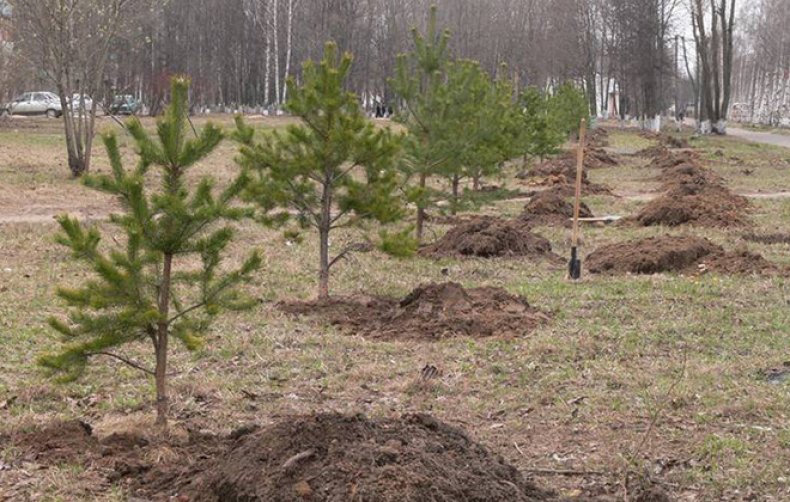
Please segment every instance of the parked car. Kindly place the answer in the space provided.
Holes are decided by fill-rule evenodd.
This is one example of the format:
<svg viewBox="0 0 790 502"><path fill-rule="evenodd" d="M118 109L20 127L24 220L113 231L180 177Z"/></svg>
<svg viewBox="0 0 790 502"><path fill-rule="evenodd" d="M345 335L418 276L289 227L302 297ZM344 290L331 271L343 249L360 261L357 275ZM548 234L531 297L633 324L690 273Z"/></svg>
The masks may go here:
<svg viewBox="0 0 790 502"><path fill-rule="evenodd" d="M3 105L2 113L10 115L45 115L51 118L56 118L62 116L62 108L60 98L52 92L28 92L19 96L7 104Z"/></svg>
<svg viewBox="0 0 790 502"><path fill-rule="evenodd" d="M116 95L110 107L110 113L113 115L132 115L137 113L141 106L140 102L131 95Z"/></svg>
<svg viewBox="0 0 790 502"><path fill-rule="evenodd" d="M77 112L84 103L84 109L88 112L92 111L93 105L93 101L91 97L86 95L74 94L71 101L73 109Z"/></svg>

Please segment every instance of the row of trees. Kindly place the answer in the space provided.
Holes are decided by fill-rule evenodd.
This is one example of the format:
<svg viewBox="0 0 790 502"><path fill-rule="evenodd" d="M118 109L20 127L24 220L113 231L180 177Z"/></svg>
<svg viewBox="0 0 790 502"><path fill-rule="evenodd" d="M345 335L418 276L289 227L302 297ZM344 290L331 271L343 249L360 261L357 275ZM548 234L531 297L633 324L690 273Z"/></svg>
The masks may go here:
<svg viewBox="0 0 790 502"><path fill-rule="evenodd" d="M438 5L438 22L455 33L448 50L453 57L478 61L484 71L494 76L506 62L509 76L518 88L529 85L545 88L570 80L583 87L593 113L607 111L610 92L620 92L617 112L634 116L655 114L671 102L672 56L670 47L681 0L434 0L208 0L84 0L79 2L54 0L4 0L14 7L9 18L17 52L35 66L42 64L40 38L62 23L51 17L64 15L75 32L57 34L66 55L98 38L112 37L104 75L105 85L119 92L136 94L157 114L166 98L170 74L188 74L193 78L192 99L193 106L237 109L242 106L278 107L287 99L287 78L299 71L292 62L319 58L324 40L330 39L356 55L356 63L349 76L348 85L369 104L376 100L390 103L395 95L387 80L396 70L398 55L409 49L411 26L427 29L423 14L432 2ZM99 30L70 14L71 10L107 14L124 2L122 30ZM31 23L27 13L35 13L42 25ZM32 84L26 76L13 91Z"/></svg>
<svg viewBox="0 0 790 502"><path fill-rule="evenodd" d="M94 271L96 278L75 289L59 289L58 295L71 307L68 320L53 318L50 325L64 337L64 349L41 358L40 363L67 380L79 377L92 357L104 356L117 359L154 377L157 393L157 422L164 425L168 415L167 375L169 342L173 338L192 351L200 346L214 316L222 311L252 305L236 290L262 263L254 252L234 270L221 266L224 253L235 232L228 222L251 216L267 224L281 226L295 221L297 230L314 229L318 237L318 298L328 298L331 268L351 252L375 245L393 255L409 255L419 242L426 209L438 202L442 181L448 181L454 210L461 201L461 179L472 179L472 190L513 154L544 155L556 149L587 111L587 101L573 86L565 86L552 98L532 89L517 97L509 80L492 80L477 62L449 59L446 49L450 34L437 32L434 9L425 35L414 31L414 50L400 59L393 85L406 107L397 116L407 127L401 135L374 125L365 115L357 96L346 89L353 62L349 53L340 56L335 43L327 43L321 63L305 63L299 85L294 77L288 80L286 111L301 118L301 123L259 135L239 117L230 138L239 144L238 176L219 192L210 178L202 178L192 190L184 181L189 168L212 153L228 135L210 123L194 136L188 122L189 79L179 77L172 80L172 101L152 138L136 118L127 124L140 158L135 169L124 168L115 135L103 137L112 168L110 174L85 176L87 186L115 195L122 203L123 213L112 217L110 222L122 230L126 238L102 246L100 232L66 216L59 219L63 232L58 239ZM331 253L330 237L338 228L361 226L366 241ZM154 368L123 355L122 346L140 342L152 343ZM410 237L414 226L398 223L409 219L411 203L417 205L417 238ZM155 166L162 181L157 191L144 182ZM394 225L396 232L379 231L377 238L368 231Z"/></svg>
<svg viewBox="0 0 790 502"><path fill-rule="evenodd" d="M742 15L743 22L742 37L736 37L735 55L733 65L733 100L735 104L735 118L749 122L775 126L790 119L790 38L786 34L787 27L790 22L790 6L786 0L756 0L745 5Z"/></svg>

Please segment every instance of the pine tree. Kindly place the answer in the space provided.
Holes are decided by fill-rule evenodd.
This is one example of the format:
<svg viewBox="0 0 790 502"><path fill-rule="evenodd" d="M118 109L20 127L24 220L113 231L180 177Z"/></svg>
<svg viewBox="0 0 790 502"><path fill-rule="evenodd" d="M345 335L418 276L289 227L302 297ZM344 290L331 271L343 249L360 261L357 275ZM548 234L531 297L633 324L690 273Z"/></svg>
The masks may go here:
<svg viewBox="0 0 790 502"><path fill-rule="evenodd" d="M582 118L586 119L589 123L589 103L583 92L569 82L564 82L550 98L548 104L549 116L553 122L553 127L564 133L566 137L578 135L579 127Z"/></svg>
<svg viewBox="0 0 790 502"><path fill-rule="evenodd" d="M56 238L59 243L70 248L74 257L92 269L95 277L76 289L60 288L57 293L71 309L67 320L52 318L49 324L62 335L64 346L60 352L41 357L39 362L66 381L78 378L94 356L107 356L115 358L154 377L157 397L157 424L166 426L168 415L167 367L169 339L179 340L189 351L199 348L212 319L223 310L242 308L250 305L234 288L260 266L261 259L253 252L239 268L229 272L221 271L222 254L234 235L233 229L223 222L243 218L248 212L232 205L250 180L244 172L216 195L211 178L203 177L193 190L188 187L185 176L191 166L210 155L224 138L221 130L209 123L195 139L187 139L189 79L178 77L172 80L172 102L163 119L157 124L156 139L152 138L136 118L129 122L128 129L137 147L139 162L133 171L123 168L117 137L110 133L102 138L110 160L112 175L89 175L84 181L88 187L117 196L124 212L111 216L111 223L125 233L125 243L102 245L100 232L97 227L86 228L75 219L65 216L58 218L63 232ZM124 345L148 341L154 346L155 370L118 353ZM146 187L146 179L152 177L151 166L159 167L162 185L154 191ZM193 257L199 257L199 265L194 264Z"/></svg>
<svg viewBox="0 0 790 502"><path fill-rule="evenodd" d="M549 97L534 87L527 87L520 96L519 105L520 132L517 142L524 157L525 167L527 157L537 157L543 160L546 156L556 154L567 136L567 132L560 130L557 126L557 121L550 116Z"/></svg>
<svg viewBox="0 0 790 502"><path fill-rule="evenodd" d="M288 126L284 132L275 131L265 137L261 143L254 143L252 130L238 118L236 136L243 144L240 161L242 166L258 173L258 178L246 193L261 206L265 223L282 224L295 213L302 228L313 227L319 232L319 276L318 297L323 300L329 296L330 269L349 253L364 248L366 244L349 246L331 258L329 246L330 234L335 229L360 224L367 219L386 224L393 223L403 218L404 210L398 191L402 184L398 167L401 138L387 129L377 129L365 116L355 95L343 89L353 61L350 53L339 57L336 44L326 43L323 60L317 65L310 61L304 64L301 86L290 78L286 110L301 119L301 124ZM385 240L381 247L386 251L408 252L402 245L398 245L383 233Z"/></svg>
<svg viewBox="0 0 790 502"><path fill-rule="evenodd" d="M429 188L428 180L439 173L444 166L450 164L455 153L447 125L449 121L446 95L443 91L449 59L447 48L450 36L449 31L438 33L436 26L436 6L431 6L427 32L424 37L415 27L412 31L414 48L411 53L398 56L396 77L389 81L402 106L395 118L407 127L408 135L405 145L410 162L409 174L418 177L418 185L410 194L411 201L417 206L416 225L416 235L418 242L422 240L427 208L441 196Z"/></svg>

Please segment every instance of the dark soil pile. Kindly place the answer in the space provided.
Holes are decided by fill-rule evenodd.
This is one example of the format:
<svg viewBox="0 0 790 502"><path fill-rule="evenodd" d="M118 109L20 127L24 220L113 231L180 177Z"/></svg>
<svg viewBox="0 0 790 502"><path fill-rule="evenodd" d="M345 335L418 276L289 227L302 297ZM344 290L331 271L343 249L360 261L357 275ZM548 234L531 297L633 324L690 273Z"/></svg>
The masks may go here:
<svg viewBox="0 0 790 502"><path fill-rule="evenodd" d="M728 253L721 247L704 238L692 236L674 236L667 235L609 245L598 249L586 257L586 266L591 273L611 273L652 274L664 272L677 272L698 273L713 272L727 275L752 274L772 275L778 272L778 268L758 254L743 250Z"/></svg>
<svg viewBox="0 0 790 502"><path fill-rule="evenodd" d="M422 247L419 253L424 256L437 257L479 257L483 258L502 257L554 257L549 240L531 232L526 224L518 220L507 220L491 217L479 217L469 221L463 222L451 229L440 239L435 243Z"/></svg>
<svg viewBox="0 0 790 502"><path fill-rule="evenodd" d="M652 165L661 169L661 173L656 179L662 183L661 189L666 192L650 202L635 216L628 220L636 223L641 226L652 226L657 225L676 226L686 224L714 227L729 227L746 225L748 221L744 214L749 206L747 199L734 194L724 186L722 178L712 171L700 165L698 158L693 152L672 153L656 159Z"/></svg>
<svg viewBox="0 0 790 502"><path fill-rule="evenodd" d="M633 219L641 226L652 226L656 225L675 226L686 224L713 227L731 227L742 226L748 223L743 213L748 206L748 201L744 198L736 195L723 186L706 182L679 183L661 196L649 202Z"/></svg>
<svg viewBox="0 0 790 502"><path fill-rule="evenodd" d="M576 177L576 156L570 153L569 154L546 161L536 166L524 174L523 178L541 182L539 184L545 186L552 186L566 194L573 194ZM611 189L603 185L593 183L588 179L587 170L591 168L589 164L590 160L588 159L582 172L582 192L585 194L612 194Z"/></svg>
<svg viewBox="0 0 790 502"><path fill-rule="evenodd" d="M783 233L761 234L749 233L743 235L742 238L749 241L765 244L790 244L790 233Z"/></svg>
<svg viewBox="0 0 790 502"><path fill-rule="evenodd" d="M433 340L456 336L483 337L525 335L550 319L548 315L530 306L525 298L509 294L504 289L489 287L466 289L456 282L423 284L401 300L377 297L338 297L322 301L283 303L279 305L284 312L300 315L315 315L344 330L370 338Z"/></svg>
<svg viewBox="0 0 790 502"><path fill-rule="evenodd" d="M709 271L729 275L749 275L753 274L760 275L770 275L778 273L778 268L760 255L746 250L740 250L738 251L714 254L704 257L698 264L698 268L700 272Z"/></svg>
<svg viewBox="0 0 790 502"><path fill-rule="evenodd" d="M37 463L43 465L56 465L69 462L81 452L93 450L98 446L98 441L92 434L92 427L83 421L73 420L64 422L54 422L44 427L10 437L0 438L0 444L7 443L13 444L25 461Z"/></svg>
<svg viewBox="0 0 790 502"><path fill-rule="evenodd" d="M574 206L559 191L551 190L546 190L537 194L526 204L522 213L519 217L519 219L531 226L559 226L570 227L572 224L571 220L573 213ZM581 203L580 208L580 217L593 217L593 213L586 204Z"/></svg>
<svg viewBox="0 0 790 502"><path fill-rule="evenodd" d="M670 155L669 150L663 144L660 144L645 148L636 152L635 155L640 157L649 158L661 158Z"/></svg>
<svg viewBox="0 0 790 502"><path fill-rule="evenodd" d="M601 148L595 148L589 147L585 149L585 154L584 167L588 169L594 169L611 167L619 165L618 160Z"/></svg>
<svg viewBox="0 0 790 502"><path fill-rule="evenodd" d="M609 146L609 134L608 130L601 127L597 127L588 131L586 142L589 147L596 148L601 148Z"/></svg>
<svg viewBox="0 0 790 502"><path fill-rule="evenodd" d="M683 138L679 138L671 135L662 135L661 139L663 144L669 148L678 149L686 149L690 148L690 144L687 140Z"/></svg>
<svg viewBox="0 0 790 502"><path fill-rule="evenodd" d="M467 437L463 431L438 421L427 415L407 415L399 419L369 420L362 416L320 415L291 417L241 439L224 458L218 459L195 491L196 501L233 501L300 502L305 500L326 501L347 501L416 502L433 500L510 502L548 500L553 498L530 483L511 465Z"/></svg>
<svg viewBox="0 0 790 502"><path fill-rule="evenodd" d="M693 164L698 165L699 161L699 155L692 151L674 152L665 151L667 152L663 155L654 157L653 161L649 166L649 167L661 169L663 170L675 167L682 164Z"/></svg>
<svg viewBox="0 0 790 502"><path fill-rule="evenodd" d="M151 500L231 501L236 500L278 502L313 500L318 501L365 500L388 501L454 500L463 501L523 501L556 500L551 494L538 489L501 458L468 438L464 432L426 415L407 415L397 419L369 420L362 416L318 415L285 417L270 427L245 426L225 437L193 433L188 440L175 441L164 439L149 441L133 433L114 434L101 440L91 434L89 426L77 421L53 423L43 428L0 438L1 444L16 456L5 459L7 469L30 468L29 461L45 468L68 463L99 471L107 476L107 481L125 487L130 497ZM23 493L6 493L12 497L26 499Z"/></svg>
<svg viewBox="0 0 790 502"><path fill-rule="evenodd" d="M675 271L683 271L694 265L702 258L712 253L723 252L722 248L703 238L688 236L662 236L608 245L600 248L589 254L585 260L587 269L593 273L617 273L650 274Z"/></svg>

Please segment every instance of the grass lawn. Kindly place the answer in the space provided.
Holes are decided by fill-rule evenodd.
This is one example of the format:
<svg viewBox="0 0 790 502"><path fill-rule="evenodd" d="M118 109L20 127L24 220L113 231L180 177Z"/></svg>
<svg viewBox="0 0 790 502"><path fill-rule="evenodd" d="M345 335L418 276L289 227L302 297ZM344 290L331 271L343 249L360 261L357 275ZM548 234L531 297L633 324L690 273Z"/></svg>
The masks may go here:
<svg viewBox="0 0 790 502"><path fill-rule="evenodd" d="M177 423L222 434L248 422L266 423L283 414L333 410L383 416L421 410L458 425L544 486L570 497L585 493L619 494L625 473L648 475L677 498L691 500L787 500L790 496L790 381L773 383L764 374L790 360L790 281L784 277L683 276L674 275L602 277L586 275L579 284L566 281L564 265L513 259L467 260L394 259L375 252L356 256L336 267L331 286L335 295L361 293L402 296L422 282L454 280L466 286L495 285L526 297L532 305L553 313L553 321L522 338L447 339L436 342L381 342L341 333L319 321L287 317L276 309L277 300L313 297L316 286L317 242L313 235L293 246L278 232L249 222L241 224L232 255L239 260L254 246L265 254L265 265L250 288L260 304L250 311L219 317L201 354L173 353L173 414ZM51 215L67 210L96 218L110 240L113 230L100 218L114 207L112 200L88 190L69 177L57 128L42 120L38 128L0 131L0 387L0 436L57 419L81 418L105 433L124 427L144 427L153 422L153 382L113 360L96 360L82 381L62 385L47 379L34 364L35 357L58 342L45 319L64 312L54 295L55 286L76 283L87 275L52 238L57 229ZM750 144L727 137L692 140L707 165L722 175L733 190L745 193L790 191L790 150ZM753 198L753 229L584 227L584 254L608 243L669 232L702 235L729 249L746 246L776 263L790 266L790 246L747 243L740 237L743 232L790 232L790 197ZM16 457L13 445L0 441L0 493L22 485L38 498L53 500L123 499L123 486L108 483L87 465L15 472L1 467ZM621 154L621 166L590 171L592 181L612 186L619 197L595 196L587 200L595 214L632 214L657 187L655 172L641 159L626 154L653 144L629 130L611 130L611 148ZM195 175L208 173L227 181L235 168L233 144L225 143L220 152L196 168ZM567 229L539 228L560 255L569 256ZM516 216L525 202L511 200L483 209L486 213ZM441 368L441 377L430 387L414 385L426 363ZM127 353L138 360L148 360L149 346L139 346ZM335 249L356 238L354 230L335 236ZM281 126L282 119L259 119L260 128ZM99 150L94 169L106 169L106 159ZM427 235L441 235L448 227L434 224ZM518 181L508 176L506 186L519 189Z"/></svg>

